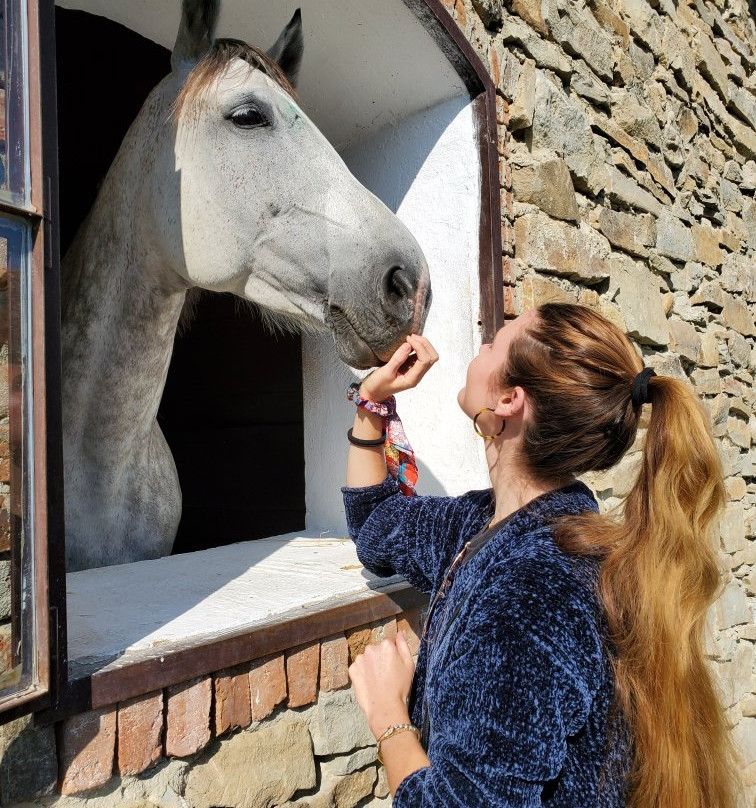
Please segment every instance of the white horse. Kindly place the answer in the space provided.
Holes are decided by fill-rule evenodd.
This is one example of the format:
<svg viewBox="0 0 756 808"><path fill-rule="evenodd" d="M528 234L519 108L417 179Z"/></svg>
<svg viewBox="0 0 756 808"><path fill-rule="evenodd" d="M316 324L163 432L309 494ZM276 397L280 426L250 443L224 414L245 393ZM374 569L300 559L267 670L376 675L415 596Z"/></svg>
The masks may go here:
<svg viewBox="0 0 756 808"><path fill-rule="evenodd" d="M185 0L170 73L151 93L130 129L63 264L63 400L66 543L68 570L130 562L170 554L181 512L181 494L173 459L156 421L177 325L188 288L232 292L302 326L330 327L340 359L355 367L367 368L386 360L408 332L421 330L431 294L427 266L416 241L394 215L350 174L338 155L297 104L290 83L295 81L303 50L299 11L267 54L235 40L214 40L220 0Z"/></svg>

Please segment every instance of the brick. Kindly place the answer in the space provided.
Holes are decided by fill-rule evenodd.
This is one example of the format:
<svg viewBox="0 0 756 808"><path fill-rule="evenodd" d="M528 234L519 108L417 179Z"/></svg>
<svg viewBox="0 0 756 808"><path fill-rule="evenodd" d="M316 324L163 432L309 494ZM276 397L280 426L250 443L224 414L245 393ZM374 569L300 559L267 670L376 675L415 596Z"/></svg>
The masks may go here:
<svg viewBox="0 0 756 808"><path fill-rule="evenodd" d="M288 692L287 706L291 708L303 706L315 702L317 695L320 652L319 642L315 641L298 647L286 652L286 676Z"/></svg>
<svg viewBox="0 0 756 808"><path fill-rule="evenodd" d="M0 552L10 552L10 522L9 513L4 501L0 505Z"/></svg>
<svg viewBox="0 0 756 808"><path fill-rule="evenodd" d="M497 124L501 127L506 127L509 119L509 109L507 100L503 97L497 94L496 99L496 116Z"/></svg>
<svg viewBox="0 0 756 808"><path fill-rule="evenodd" d="M215 736L220 736L231 729L248 727L251 722L250 690L249 671L248 666L220 672L214 675L215 710L213 723Z"/></svg>
<svg viewBox="0 0 756 808"><path fill-rule="evenodd" d="M502 246L502 252L504 256L511 257L514 255L515 245L515 233L514 226L507 218L502 218L501 232ZM503 272L503 282L506 284L514 284L514 278L509 276L507 273L509 269L509 262L505 259L502 264Z"/></svg>
<svg viewBox="0 0 756 808"><path fill-rule="evenodd" d="M502 259L502 278L505 286L515 286L517 279L517 272L516 265L512 258L507 256Z"/></svg>
<svg viewBox="0 0 756 808"><path fill-rule="evenodd" d="M166 755L173 757L187 757L199 751L210 741L210 716L212 697L212 681L210 677L202 677L168 688L167 693L167 704L165 746Z"/></svg>
<svg viewBox="0 0 756 808"><path fill-rule="evenodd" d="M488 51L488 60L489 72L493 83L496 88L501 87L501 62L498 50L495 46L491 46Z"/></svg>
<svg viewBox="0 0 756 808"><path fill-rule="evenodd" d="M339 689L349 684L348 668L349 662L349 648L345 634L337 634L322 640L320 647L320 659L319 690L326 692Z"/></svg>
<svg viewBox="0 0 756 808"><path fill-rule="evenodd" d="M155 692L120 703L117 710L117 770L121 776L139 774L157 763L162 757L163 717L164 700L162 691Z"/></svg>
<svg viewBox="0 0 756 808"><path fill-rule="evenodd" d="M397 619L397 628L404 636L413 655L417 654L422 633L422 617L420 608L416 608L402 613Z"/></svg>
<svg viewBox="0 0 756 808"><path fill-rule="evenodd" d="M504 317L508 319L516 318L520 314L521 308L518 303L514 288L510 286L505 286L502 290Z"/></svg>
<svg viewBox="0 0 756 808"><path fill-rule="evenodd" d="M58 730L58 743L61 778L60 786L62 794L69 795L91 790L108 782L112 778L115 755L116 725L116 712L113 707L79 714L62 722Z"/></svg>
<svg viewBox="0 0 756 808"><path fill-rule="evenodd" d="M362 626L346 633L346 637L349 650L349 662L351 665L354 661L365 649L372 641L372 631L370 626Z"/></svg>
<svg viewBox="0 0 756 808"><path fill-rule="evenodd" d="M8 671L12 668L12 648L11 625L8 623L0 626L0 675Z"/></svg>
<svg viewBox="0 0 756 808"><path fill-rule="evenodd" d="M270 715L275 707L287 698L287 686L284 654L274 656L261 659L254 662L249 673L249 678L251 717L251 721L260 721Z"/></svg>
<svg viewBox="0 0 756 808"><path fill-rule="evenodd" d="M392 617L372 624L372 629L371 631L373 644L380 642L385 639L395 639L397 632L396 618Z"/></svg>

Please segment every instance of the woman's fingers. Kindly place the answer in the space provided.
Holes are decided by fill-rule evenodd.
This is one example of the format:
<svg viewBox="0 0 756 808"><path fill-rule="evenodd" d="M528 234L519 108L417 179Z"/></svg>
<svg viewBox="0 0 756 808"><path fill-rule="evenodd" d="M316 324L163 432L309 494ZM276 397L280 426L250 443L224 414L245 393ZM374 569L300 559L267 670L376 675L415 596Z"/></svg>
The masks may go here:
<svg viewBox="0 0 756 808"><path fill-rule="evenodd" d="M396 637L396 646L400 656L407 667L409 667L413 672L415 667L412 654L406 639L403 633L399 631Z"/></svg>
<svg viewBox="0 0 756 808"><path fill-rule="evenodd" d="M435 363L439 358L437 353L428 339L420 335L409 335L408 339L419 359L424 362L431 364Z"/></svg>
<svg viewBox="0 0 756 808"><path fill-rule="evenodd" d="M388 373L396 375L401 367L406 361L410 355L413 349L411 345L405 341L397 349L384 367L383 369Z"/></svg>
<svg viewBox="0 0 756 808"><path fill-rule="evenodd" d="M408 364L402 378L406 388L413 387L419 383L419 382L438 359L438 355L428 340L418 335L411 335L407 337L407 343L411 345L414 352L414 363Z"/></svg>
<svg viewBox="0 0 756 808"><path fill-rule="evenodd" d="M361 384L362 396L377 401L383 400L393 394L415 387L432 366L438 359L438 354L427 339L418 335L409 335L397 349L385 365L374 370Z"/></svg>

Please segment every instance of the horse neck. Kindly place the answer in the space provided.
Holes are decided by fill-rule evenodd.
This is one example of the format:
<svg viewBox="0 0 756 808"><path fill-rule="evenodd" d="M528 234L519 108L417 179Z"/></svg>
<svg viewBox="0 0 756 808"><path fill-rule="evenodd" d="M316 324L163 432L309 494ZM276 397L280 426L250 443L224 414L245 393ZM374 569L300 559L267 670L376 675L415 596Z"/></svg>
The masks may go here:
<svg viewBox="0 0 756 808"><path fill-rule="evenodd" d="M86 446L88 455L120 452L124 458L148 447L168 369L175 332L188 285L162 262L158 251L151 247L150 227L139 219L143 206L135 203L135 198L117 178L108 178L93 209L64 260L63 272L63 353L64 419L68 444Z"/></svg>

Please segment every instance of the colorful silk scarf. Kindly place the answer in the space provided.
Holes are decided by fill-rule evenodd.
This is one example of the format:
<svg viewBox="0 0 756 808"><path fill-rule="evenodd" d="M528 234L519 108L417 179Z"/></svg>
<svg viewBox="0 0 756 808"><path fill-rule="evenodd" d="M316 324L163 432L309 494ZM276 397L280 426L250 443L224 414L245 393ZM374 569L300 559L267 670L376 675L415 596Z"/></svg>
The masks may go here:
<svg viewBox="0 0 756 808"><path fill-rule="evenodd" d="M405 496L414 496L416 492L415 487L419 476L414 453L408 440L401 421L396 410L395 398L392 396L380 403L373 402L363 398L359 394L359 383L353 383L348 387L347 398L357 406L385 418L385 434L384 453L389 474L398 482L400 490Z"/></svg>

